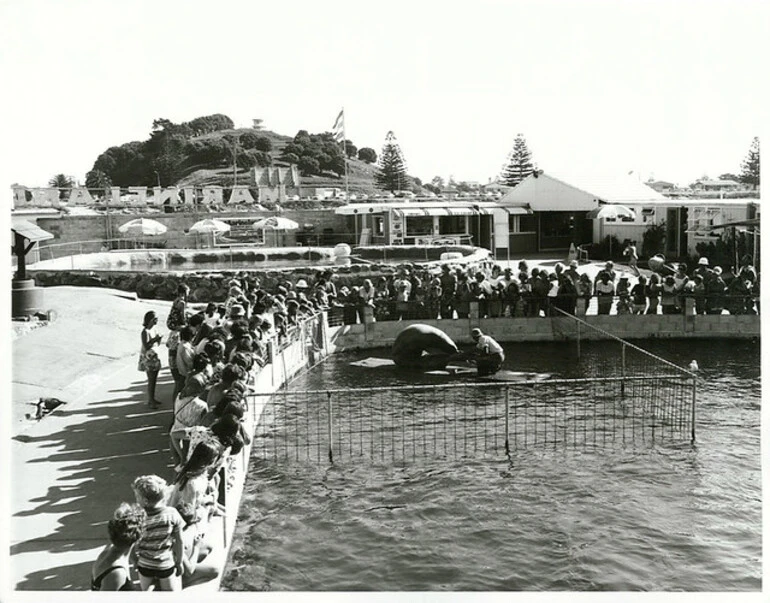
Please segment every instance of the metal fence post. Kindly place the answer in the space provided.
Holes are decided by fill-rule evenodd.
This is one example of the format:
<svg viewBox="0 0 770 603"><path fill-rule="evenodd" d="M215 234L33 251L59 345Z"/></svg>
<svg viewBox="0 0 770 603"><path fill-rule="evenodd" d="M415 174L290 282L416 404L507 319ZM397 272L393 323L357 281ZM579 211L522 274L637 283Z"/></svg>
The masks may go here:
<svg viewBox="0 0 770 603"><path fill-rule="evenodd" d="M625 396L625 390L626 368L626 344L624 343L622 344L621 363L621 378L622 376L621 385L621 396Z"/></svg>
<svg viewBox="0 0 770 603"><path fill-rule="evenodd" d="M510 454L509 437L509 406L510 408L509 396L510 388L506 386L505 395L505 450L506 454Z"/></svg>
<svg viewBox="0 0 770 603"><path fill-rule="evenodd" d="M695 441L695 429L696 407L697 380L697 377L693 376L692 381L692 397L691 426L691 442L694 443Z"/></svg>
<svg viewBox="0 0 770 603"><path fill-rule="evenodd" d="M327 408L328 426L327 424L328 432L329 445L328 454L329 462L333 464L333 432L332 428L333 422L333 413L332 396L331 392L327 392Z"/></svg>

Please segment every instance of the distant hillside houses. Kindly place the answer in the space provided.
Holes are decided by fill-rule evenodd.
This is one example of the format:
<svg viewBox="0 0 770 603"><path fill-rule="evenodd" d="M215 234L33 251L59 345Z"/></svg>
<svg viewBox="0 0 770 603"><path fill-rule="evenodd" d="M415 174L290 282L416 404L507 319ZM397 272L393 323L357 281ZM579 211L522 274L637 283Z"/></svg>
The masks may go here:
<svg viewBox="0 0 770 603"><path fill-rule="evenodd" d="M692 186L693 190L700 191L733 191L745 188L742 184L731 179L727 180L717 179L715 180L703 178L696 181Z"/></svg>

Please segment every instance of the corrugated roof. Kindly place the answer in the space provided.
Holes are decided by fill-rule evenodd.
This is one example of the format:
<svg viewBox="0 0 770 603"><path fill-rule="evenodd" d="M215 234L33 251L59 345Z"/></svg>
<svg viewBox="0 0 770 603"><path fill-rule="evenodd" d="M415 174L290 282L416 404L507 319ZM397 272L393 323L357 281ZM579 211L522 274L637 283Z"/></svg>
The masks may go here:
<svg viewBox="0 0 770 603"><path fill-rule="evenodd" d="M25 220L18 220L12 224L11 228L12 232L20 235L32 242L36 242L46 240L53 239L54 235L37 226L37 225Z"/></svg>

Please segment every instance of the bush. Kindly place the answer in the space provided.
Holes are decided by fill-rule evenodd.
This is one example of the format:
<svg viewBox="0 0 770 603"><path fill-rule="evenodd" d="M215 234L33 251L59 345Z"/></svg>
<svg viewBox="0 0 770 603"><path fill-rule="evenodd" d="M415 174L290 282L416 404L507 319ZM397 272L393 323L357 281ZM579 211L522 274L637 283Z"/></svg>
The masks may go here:
<svg viewBox="0 0 770 603"><path fill-rule="evenodd" d="M657 224L652 224L644 231L643 236L641 255L648 258L664 252L664 247L666 236L665 221Z"/></svg>

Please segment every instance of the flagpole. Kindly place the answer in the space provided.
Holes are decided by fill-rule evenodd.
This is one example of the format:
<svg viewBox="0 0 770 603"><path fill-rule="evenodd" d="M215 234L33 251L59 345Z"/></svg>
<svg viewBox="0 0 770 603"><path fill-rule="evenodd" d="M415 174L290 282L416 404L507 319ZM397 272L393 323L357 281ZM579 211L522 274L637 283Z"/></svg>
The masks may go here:
<svg viewBox="0 0 770 603"><path fill-rule="evenodd" d="M350 203L349 190L348 164L346 145L345 120L344 111L344 107L342 107L343 121L342 125L343 137L343 155L345 166L345 182L346 202Z"/></svg>

